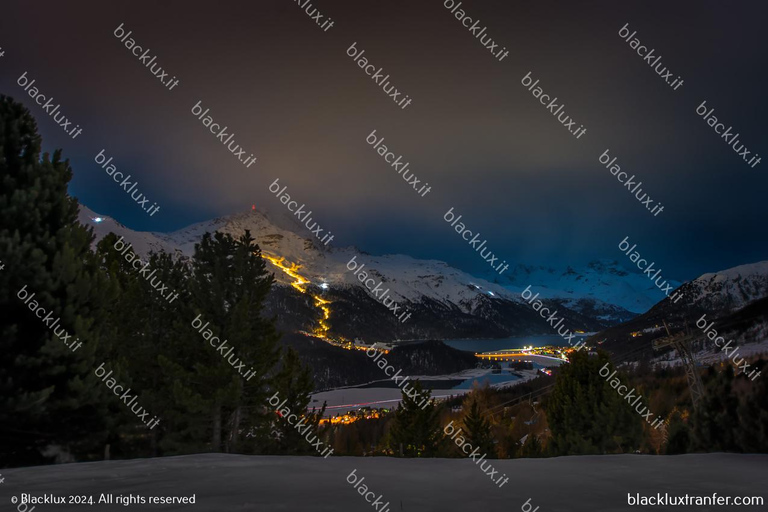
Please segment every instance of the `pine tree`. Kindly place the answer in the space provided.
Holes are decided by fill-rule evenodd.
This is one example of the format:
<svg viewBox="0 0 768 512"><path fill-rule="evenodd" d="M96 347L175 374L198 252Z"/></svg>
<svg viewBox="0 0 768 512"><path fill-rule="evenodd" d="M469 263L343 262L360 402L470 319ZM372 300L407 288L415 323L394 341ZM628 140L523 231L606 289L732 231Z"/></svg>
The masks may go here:
<svg viewBox="0 0 768 512"><path fill-rule="evenodd" d="M691 436L691 451L722 451L752 453L768 453L768 380L759 376L754 380L743 373L735 374L733 366L729 365L723 371L709 370L706 380L707 392L693 415L693 424ZM750 364L756 369L765 369L765 361L761 359Z"/></svg>
<svg viewBox="0 0 768 512"><path fill-rule="evenodd" d="M175 376L173 394L178 405L196 413L189 417L184 431L177 434L200 440L200 434L206 432L206 449L212 451L240 452L243 437L264 430L272 415L266 406L271 373L279 357L278 336L273 320L262 317L264 302L274 280L273 275L267 272L260 250L247 230L239 239L219 232L214 234L206 233L195 249L189 286L193 311L187 323L187 345L179 360L166 360L167 370ZM193 318L198 318L205 327L202 332L192 327ZM215 349L207 342L214 336L220 339ZM220 351L225 340L232 350ZM246 364L240 371L235 368L238 361Z"/></svg>
<svg viewBox="0 0 768 512"><path fill-rule="evenodd" d="M98 254L113 286L113 296L108 308L109 338L112 342L108 358L110 368L124 385L129 386L139 395L143 407L150 412L150 417L159 416L160 423L151 429L137 420L131 411L118 402L110 414L111 423L109 443L114 455L149 456L160 455L164 446L171 454L204 449L203 443L192 448L176 438L177 431L175 421L190 414L188 410L177 407L169 391L174 385L173 378L166 369L169 361L192 365L193 361L187 359L186 345L196 341L188 335L186 319L190 318L188 288L190 273L187 264L165 253L151 254L143 263L149 263L151 280L144 279L132 265L134 251L120 252L129 243L120 241L111 233L98 243Z"/></svg>
<svg viewBox="0 0 768 512"><path fill-rule="evenodd" d="M693 425L691 445L691 451L740 451L736 439L736 432L740 428L738 414L738 401L732 392L734 377L733 367L729 365L720 373L711 368L707 384L707 391L693 414Z"/></svg>
<svg viewBox="0 0 768 512"><path fill-rule="evenodd" d="M520 457L525 458L537 458L542 456L543 449L541 443L538 438L534 433L530 433L525 443L520 449Z"/></svg>
<svg viewBox="0 0 768 512"><path fill-rule="evenodd" d="M611 374L613 369L606 354L602 353L597 357L592 357L582 352L571 353L570 363L561 366L556 380L555 387L546 404L547 417L552 436L547 448L554 455L598 454L634 451L639 447L642 439L642 418L611 385L600 373L600 369L607 364ZM628 382L625 377L620 375L624 383Z"/></svg>
<svg viewBox="0 0 768 512"><path fill-rule="evenodd" d="M68 161L62 159L61 150L41 155L41 140L34 120L26 108L8 97L0 95L0 266L0 309L3 313L0 319L0 460L7 464L35 464L46 460L39 454L47 445L59 446L81 459L93 455L95 447L104 441L107 391L94 373L94 364L99 347L98 321L105 291L105 281L98 268L95 256L90 249L94 234L77 222L78 202L66 193L72 174ZM43 315L61 320L49 329ZM30 299L24 304L25 292Z"/></svg>
<svg viewBox="0 0 768 512"><path fill-rule="evenodd" d="M412 390L408 393L403 389L402 394L402 400L399 407L395 413L395 419L391 433L391 448L395 453L410 457L434 457L445 442L440 423L438 406L431 400L431 391L423 390L420 381L416 380L412 384ZM426 402L422 401L426 398Z"/></svg>
<svg viewBox="0 0 768 512"><path fill-rule="evenodd" d="M365 451L361 442L357 424L353 423L348 425L336 425L333 430L333 446L335 454L345 456L363 456Z"/></svg>
<svg viewBox="0 0 768 512"><path fill-rule="evenodd" d="M676 412L670 416L668 431L668 440L665 449L667 455L687 454L691 441L690 436L690 429L683 419L679 412Z"/></svg>
<svg viewBox="0 0 768 512"><path fill-rule="evenodd" d="M286 408L300 419L304 419L304 426L301 433L288 422L286 417L279 416L270 410L275 419L272 425L274 442L267 445L271 448L270 453L274 453L294 455L299 454L313 454L317 452L311 444L319 435L318 428L320 420L325 410L325 403L319 412L307 412L311 397L310 393L314 390L314 384L309 367L302 365L297 352L293 348L288 348L282 361L282 367L274 379L274 389L277 393L280 403L285 402L281 408Z"/></svg>
<svg viewBox="0 0 768 512"><path fill-rule="evenodd" d="M768 376L754 376L750 379L744 374L740 374L741 385L749 384L749 392L743 392L739 393L738 421L739 427L736 433L736 441L742 452L749 453L768 453ZM751 363L750 374L754 369L766 373L766 362L763 358Z"/></svg>
<svg viewBox="0 0 768 512"><path fill-rule="evenodd" d="M466 439L474 448L478 448L481 453L487 454L487 458L495 458L496 452L490 423L483 415L484 411L481 411L477 400L470 398L472 403L467 414L463 420L464 431Z"/></svg>

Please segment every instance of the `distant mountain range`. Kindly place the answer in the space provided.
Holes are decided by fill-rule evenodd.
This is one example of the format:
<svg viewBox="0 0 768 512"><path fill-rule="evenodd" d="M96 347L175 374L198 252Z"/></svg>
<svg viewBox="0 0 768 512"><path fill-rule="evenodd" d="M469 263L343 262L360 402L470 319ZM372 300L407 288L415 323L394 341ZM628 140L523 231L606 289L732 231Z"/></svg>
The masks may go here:
<svg viewBox="0 0 768 512"><path fill-rule="evenodd" d="M681 286L682 298L677 302L666 298L655 305L648 311L620 325L614 326L597 334L594 338L614 350L622 351L630 346L645 346L649 348L652 340L666 335L665 321L672 333L685 330L695 338L706 341L706 337L696 326L696 322L706 313L708 322L715 322L715 326L721 333L745 342L759 342L768 340L768 260L758 263L743 265L713 273L707 273ZM633 339L632 332L642 334Z"/></svg>
<svg viewBox="0 0 768 512"><path fill-rule="evenodd" d="M530 284L553 312L556 308L569 329L596 332L631 320L655 304L663 295L644 275L624 269L616 261L594 261L582 269L569 268L562 271L545 267L517 266L508 275L496 276L495 282L476 277L436 260L419 260L406 255L373 256L353 247L326 247L304 227L289 217L254 210L202 222L169 234L132 231L111 218L99 215L82 206L79 221L93 227L98 240L111 231L131 243L138 254L145 255L152 251L164 251L185 259L193 254L194 246L205 232L223 231L237 237L248 229L269 260L277 282L271 295L268 312L277 315L280 329L295 332L317 332L323 321L329 328L328 335L369 341L432 339L482 338L553 334L548 325L530 305L522 301L520 292ZM746 276L742 271L707 274L686 285L686 295L705 303L713 291L718 290L722 299L711 297L712 303L730 307L745 304L768 289L768 267L768 263L755 265ZM363 264L369 280L388 290L387 297L400 305L399 312L406 311L412 313L404 323L374 296L349 268ZM328 318L323 320L324 314L316 298L327 301ZM297 286L297 275L305 282Z"/></svg>
<svg viewBox="0 0 768 512"><path fill-rule="evenodd" d="M529 285L543 296L549 298L580 300L587 299L594 299L617 306L637 314L647 311L655 304L664 298L664 294L643 273L628 270L614 260L597 260L591 262L584 267L576 269L569 267L563 270L543 266L517 265L511 272L496 277L495 282L511 290L522 289ZM670 279L669 283L676 289L681 283Z"/></svg>

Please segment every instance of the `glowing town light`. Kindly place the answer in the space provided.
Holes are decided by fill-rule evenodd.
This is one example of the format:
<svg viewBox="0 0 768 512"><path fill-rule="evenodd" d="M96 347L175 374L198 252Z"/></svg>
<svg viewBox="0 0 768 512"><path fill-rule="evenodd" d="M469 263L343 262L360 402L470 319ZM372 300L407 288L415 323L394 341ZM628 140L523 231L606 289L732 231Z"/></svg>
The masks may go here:
<svg viewBox="0 0 768 512"><path fill-rule="evenodd" d="M104 219L101 217L96 217L92 219L95 223L101 223Z"/></svg>
<svg viewBox="0 0 768 512"><path fill-rule="evenodd" d="M321 283L320 286L324 290L329 288L329 287L328 283Z"/></svg>

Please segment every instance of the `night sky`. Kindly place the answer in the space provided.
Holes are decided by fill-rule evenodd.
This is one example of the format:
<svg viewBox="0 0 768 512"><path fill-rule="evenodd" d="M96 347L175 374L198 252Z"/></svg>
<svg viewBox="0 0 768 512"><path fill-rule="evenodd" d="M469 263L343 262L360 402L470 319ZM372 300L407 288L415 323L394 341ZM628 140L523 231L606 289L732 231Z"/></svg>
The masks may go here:
<svg viewBox="0 0 768 512"><path fill-rule="evenodd" d="M46 149L63 148L75 171L69 192L90 208L137 230L172 231L200 221L257 207L282 213L285 207L266 189L277 178L335 234L334 246L354 245L373 254L396 253L442 260L474 273L489 268L442 219L450 206L504 259L517 263L577 266L601 257L631 265L616 246L626 235L670 277L682 279L768 258L766 230L768 159L752 169L694 111L704 99L753 153L768 154L764 121L768 116L765 23L768 7L764 2L640 2L462 1L465 8L510 55L500 62L437 0L312 1L335 25L325 32L294 1L261 0L246 2L143 1L139 2L5 2L0 19L0 91L24 102L37 119ZM120 169L135 176L145 194L162 208L150 218L93 160L103 148ZM73 141L15 82L24 70L84 132ZM654 217L597 161L607 147L625 171L637 175L650 195L666 207ZM258 160L249 167L241 164L190 112L199 100ZM374 128L432 191L422 198L364 141ZM520 83L529 71L587 132L577 140ZM112 33L121 22L180 84L169 91ZM353 41L412 103L401 110L345 53ZM626 22L684 84L672 90L617 33Z"/></svg>

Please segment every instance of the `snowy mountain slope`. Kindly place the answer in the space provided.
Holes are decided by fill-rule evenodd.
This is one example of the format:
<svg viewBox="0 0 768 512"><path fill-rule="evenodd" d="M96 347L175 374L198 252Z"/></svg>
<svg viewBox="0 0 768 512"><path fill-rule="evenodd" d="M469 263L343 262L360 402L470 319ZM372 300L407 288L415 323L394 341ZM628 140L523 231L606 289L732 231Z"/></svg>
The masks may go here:
<svg viewBox="0 0 768 512"><path fill-rule="evenodd" d="M273 293L270 312L280 316L284 329L313 331L318 325L318 310L313 304L312 294L333 302L333 313L330 319L331 332L349 338L365 336L376 339L485 338L533 334L550 334L548 326L530 306L521 300L519 291L480 279L440 261L416 259L406 255L372 256L353 247L327 247L303 228L288 218L272 217L269 213L253 210L196 224L169 234L134 232L113 219L101 216L83 207L80 214L81 222L92 225L99 239L111 231L126 239L141 256L160 250L187 257L193 254L194 246L205 232L222 231L238 237L248 229L266 256L280 260L268 264L278 283ZM559 309L571 329L594 331L633 316L629 311L590 298L579 300L551 301L550 305ZM364 278L388 291L388 295L413 315L408 324L399 322L359 280L364 270ZM308 293L302 294L290 285L296 281L295 274L305 279ZM277 265L294 270L293 278ZM354 275L355 264L362 272Z"/></svg>
<svg viewBox="0 0 768 512"><path fill-rule="evenodd" d="M131 230L110 217L97 214L86 207L81 205L78 217L79 222L84 225L92 227L96 238L95 242L97 242L111 232L115 233L118 237L123 237L132 244L136 253L144 257L151 252L158 252L162 251L174 254L179 254L179 248L176 243L172 242L166 241L163 234L148 232L139 232Z"/></svg>
<svg viewBox="0 0 768 512"><path fill-rule="evenodd" d="M718 307L732 311L740 309L754 301L768 295L768 260L757 263L742 265L718 272L705 274L685 285L684 292L692 302L705 302L712 308Z"/></svg>
<svg viewBox="0 0 768 512"><path fill-rule="evenodd" d="M649 311L623 324L612 327L596 335L595 339L603 339L616 346L630 343L630 332L643 331L648 335L639 339L645 344L653 337L661 336L666 332L660 327L665 321L674 332L686 329L693 334L697 334L696 321L705 313L709 321L717 321L719 325L729 325L736 337L758 328L766 321L762 305L768 297L768 261L739 266L713 273L707 273L680 286L682 297L677 303L667 298L654 305ZM733 319L748 318L737 322ZM756 314L752 309L759 310Z"/></svg>
<svg viewBox="0 0 768 512"><path fill-rule="evenodd" d="M80 214L80 221L93 226L98 240L111 231L131 242L138 254L145 256L151 251L163 251L191 256L195 245L206 232L222 231L237 237L248 229L264 253L284 258L286 264L299 264L299 274L308 278L313 283L345 284L359 286L360 282L346 266L354 256L356 264L365 264L363 270L378 281L383 280L396 300L417 301L426 297L444 304L465 304L464 311L469 313L468 304L479 295L486 294L490 298L513 298L513 294L502 287L476 278L437 260L420 260L404 255L370 256L352 247L328 248L312 239L303 237L291 231L276 226L262 211L251 211L196 224L168 234L132 231L113 219L99 215L83 207ZM289 284L294 280L284 273L275 271L277 283ZM94 223L93 218L102 218L102 222Z"/></svg>
<svg viewBox="0 0 768 512"><path fill-rule="evenodd" d="M628 270L616 261L610 260L596 260L577 270L571 267L562 270L541 266L517 265L509 274L497 277L496 281L509 290L518 294L530 284L533 291L544 297L555 299L593 299L619 307L635 313L643 313L663 298L664 294L642 273ZM679 286L680 282L670 280L674 287Z"/></svg>

